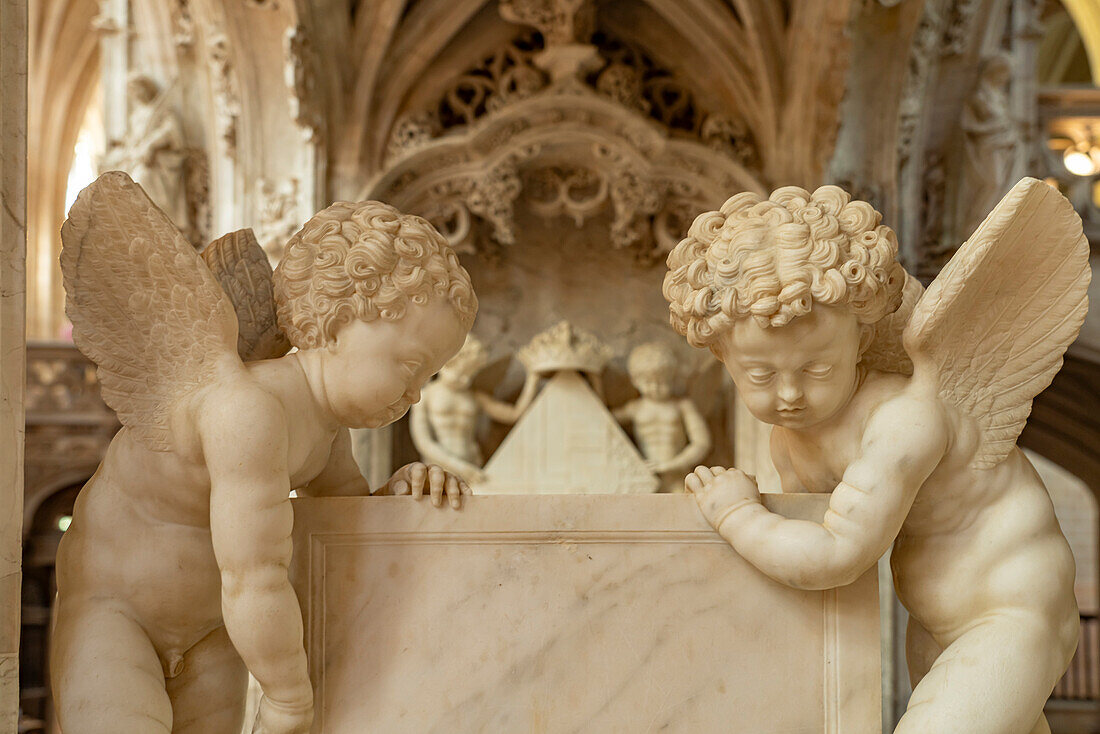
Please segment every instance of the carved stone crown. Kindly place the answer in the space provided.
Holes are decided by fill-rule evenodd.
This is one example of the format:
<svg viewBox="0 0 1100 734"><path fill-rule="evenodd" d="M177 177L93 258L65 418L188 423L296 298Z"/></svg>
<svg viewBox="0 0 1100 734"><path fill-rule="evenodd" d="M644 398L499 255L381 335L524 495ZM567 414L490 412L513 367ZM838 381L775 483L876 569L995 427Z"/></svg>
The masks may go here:
<svg viewBox="0 0 1100 734"><path fill-rule="evenodd" d="M568 321L562 321L535 337L517 353L518 359L532 372L574 371L599 373L613 355L610 348L601 343L592 333L573 327Z"/></svg>

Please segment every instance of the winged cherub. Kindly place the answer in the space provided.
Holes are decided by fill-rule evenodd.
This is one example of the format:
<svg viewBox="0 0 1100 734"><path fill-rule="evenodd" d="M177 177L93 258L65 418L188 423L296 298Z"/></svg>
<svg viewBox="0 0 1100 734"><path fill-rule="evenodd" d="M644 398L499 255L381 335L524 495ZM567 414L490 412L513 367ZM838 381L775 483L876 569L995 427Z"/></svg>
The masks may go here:
<svg viewBox="0 0 1100 734"><path fill-rule="evenodd" d="M1015 444L1035 396L1050 383L1086 315L1089 249L1079 219L1066 199L1042 182L1025 178L999 204L924 294L896 261L896 237L873 208L831 185L813 192L785 186L765 200L749 192L731 197L719 211L701 214L669 257L664 287L673 326L697 347L708 347L723 362L751 413L774 426L770 450L785 491L833 492L823 523L785 519L763 508L754 479L734 469L700 467L685 480L707 519L737 552L770 577L797 588L822 589L848 584L870 569L892 544L892 568L899 598L910 612L906 654L915 691L895 733L1024 734L1050 731L1042 714L1044 703L1074 653L1080 624L1073 590L1074 562L1040 478Z"/></svg>
<svg viewBox="0 0 1100 734"><path fill-rule="evenodd" d="M57 558L58 608L51 658L53 688L61 725L67 733L240 732L249 670L263 690L254 731L266 734L302 733L310 729L313 705L304 649L301 611L286 572L291 556L291 488L303 494L366 493L343 427L379 427L398 419L418 398L421 385L461 348L478 306L468 275L442 237L425 221L376 202L336 203L316 215L290 241L271 288L271 270L250 233L223 237L207 258L233 298L165 216L127 175L106 173L79 195L63 228L62 268L75 342L97 364L103 397L124 423L96 473L81 492ZM465 486L439 468L417 464L398 470L385 489L419 496L427 484L436 505L446 493L454 506ZM280 356L287 348L281 330L298 351L278 358L245 363L238 354ZM255 328L276 311L279 328ZM240 343L235 305L244 319Z"/></svg>

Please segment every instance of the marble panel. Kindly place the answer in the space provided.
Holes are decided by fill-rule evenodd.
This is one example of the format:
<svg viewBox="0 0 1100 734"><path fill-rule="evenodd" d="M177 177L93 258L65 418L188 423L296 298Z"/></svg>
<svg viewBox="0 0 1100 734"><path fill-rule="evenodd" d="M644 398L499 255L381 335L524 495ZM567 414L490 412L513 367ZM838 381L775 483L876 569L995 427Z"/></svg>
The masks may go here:
<svg viewBox="0 0 1100 734"><path fill-rule="evenodd" d="M291 574L305 615L306 642L316 701L315 734L513 732L753 732L757 734L861 734L880 730L879 635L876 574L873 569L851 586L822 592L798 591L771 581L743 560L708 526L689 495L595 496L471 497L457 513L403 497L295 499L295 559ZM781 495L764 498L770 509L793 517L821 520L827 496Z"/></svg>

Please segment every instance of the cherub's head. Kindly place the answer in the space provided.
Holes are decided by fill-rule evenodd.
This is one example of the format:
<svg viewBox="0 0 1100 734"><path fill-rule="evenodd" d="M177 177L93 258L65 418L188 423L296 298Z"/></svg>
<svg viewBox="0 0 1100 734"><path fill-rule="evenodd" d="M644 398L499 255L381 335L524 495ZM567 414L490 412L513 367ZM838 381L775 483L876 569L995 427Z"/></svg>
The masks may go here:
<svg viewBox="0 0 1100 734"><path fill-rule="evenodd" d="M278 322L293 345L302 350L318 350L326 400L342 424L354 427L378 427L398 420L419 397L422 385L459 351L476 315L477 301L468 275L445 240L427 221L376 201L356 203L337 202L317 214L288 242L284 256L274 274Z"/></svg>
<svg viewBox="0 0 1100 734"><path fill-rule="evenodd" d="M479 371L488 362L488 351L482 342L471 334L467 336L464 344L455 356L447 362L439 372L439 380L452 389L461 390L468 389Z"/></svg>
<svg viewBox="0 0 1100 734"><path fill-rule="evenodd" d="M627 371L634 386L643 397L655 400L666 400L671 397L678 369L678 363L675 355L669 347L659 342L650 342L632 349L627 361Z"/></svg>
<svg viewBox="0 0 1100 734"><path fill-rule="evenodd" d="M752 193L734 195L718 210L697 216L684 240L670 253L663 290L670 307L672 325L694 346L710 348L727 368L749 410L760 420L793 428L806 428L832 417L847 403L861 379L860 358L871 342L876 323L899 308L906 275L896 260L897 244L893 231L880 223L881 215L865 202L853 200L839 187L823 186L812 194L796 186L777 189L767 201Z"/></svg>

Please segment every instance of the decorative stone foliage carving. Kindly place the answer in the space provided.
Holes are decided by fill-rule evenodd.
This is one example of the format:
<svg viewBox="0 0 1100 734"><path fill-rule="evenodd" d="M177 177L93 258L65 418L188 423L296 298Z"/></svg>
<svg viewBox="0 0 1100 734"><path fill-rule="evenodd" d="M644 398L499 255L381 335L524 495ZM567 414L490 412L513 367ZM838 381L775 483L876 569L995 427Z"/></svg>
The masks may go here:
<svg viewBox="0 0 1100 734"><path fill-rule="evenodd" d="M224 32L218 31L211 36L207 46L209 64L215 102L215 109L218 119L218 129L219 135L226 147L227 154L231 157L236 157L238 137L238 123L241 112L240 93L234 70L230 41Z"/></svg>
<svg viewBox="0 0 1100 734"><path fill-rule="evenodd" d="M290 114L308 142L316 142L322 128L323 114L316 99L317 89L317 60L306 30L301 23L288 28L284 39L285 65L284 76L290 96Z"/></svg>
<svg viewBox="0 0 1100 734"><path fill-rule="evenodd" d="M506 20L532 26L539 30L549 45L561 45L587 42L595 30L596 10L594 0L501 0L499 6L500 15Z"/></svg>
<svg viewBox="0 0 1100 734"><path fill-rule="evenodd" d="M384 198L430 219L459 251L491 254L494 247L515 244L514 209L519 200L542 216L566 216L578 226L610 207L609 246L634 251L642 262L655 262L671 249L696 211L719 204L732 191L760 188L756 174L749 172L760 160L745 122L732 115L710 113L700 105L692 91L635 47L598 32L592 39L600 63L566 83L543 72L537 57L545 48L542 37L531 33L520 36L456 79L433 107L410 112L396 124L388 144L388 167L363 193L363 197Z"/></svg>

